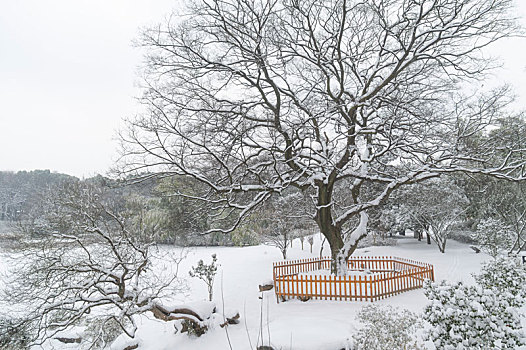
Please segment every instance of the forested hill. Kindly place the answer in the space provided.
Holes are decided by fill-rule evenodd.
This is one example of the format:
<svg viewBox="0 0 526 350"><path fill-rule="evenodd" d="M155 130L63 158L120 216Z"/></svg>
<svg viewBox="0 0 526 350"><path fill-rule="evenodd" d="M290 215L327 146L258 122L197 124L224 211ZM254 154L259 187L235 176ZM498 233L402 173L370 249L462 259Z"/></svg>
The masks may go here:
<svg viewBox="0 0 526 350"><path fill-rule="evenodd" d="M20 171L16 172L6 171L0 171L0 220L17 220L19 216L31 206L33 202L38 200L40 195L48 189L64 182L69 182L80 181L76 177L65 174L53 172L49 170L35 170L31 171Z"/></svg>
<svg viewBox="0 0 526 350"><path fill-rule="evenodd" d="M119 181L99 175L82 180L74 176L61 173L53 172L49 170L34 170L32 171L0 171L0 221L17 221L25 219L37 207L43 205L43 201L55 196L60 196L60 189L75 183L83 183L86 185L90 184L96 187L110 189L111 197L117 201L124 196L129 196L133 194L147 197L152 195L152 191L156 184L155 181L145 181L131 185L123 186Z"/></svg>
<svg viewBox="0 0 526 350"><path fill-rule="evenodd" d="M221 244L230 243L229 237L207 236L203 238L199 233L207 229L206 217L193 202L173 196L181 186L196 186L193 182L181 178L161 179L151 178L138 181L113 179L99 175L85 179L46 170L33 170L35 171L0 172L0 234L2 228L12 230L14 227L19 234L71 233L76 222L72 213L80 205L91 201L93 205L104 208L125 219L131 231L140 238L165 243L173 243L177 240L182 240L184 244ZM190 236L195 236L195 242L188 243Z"/></svg>

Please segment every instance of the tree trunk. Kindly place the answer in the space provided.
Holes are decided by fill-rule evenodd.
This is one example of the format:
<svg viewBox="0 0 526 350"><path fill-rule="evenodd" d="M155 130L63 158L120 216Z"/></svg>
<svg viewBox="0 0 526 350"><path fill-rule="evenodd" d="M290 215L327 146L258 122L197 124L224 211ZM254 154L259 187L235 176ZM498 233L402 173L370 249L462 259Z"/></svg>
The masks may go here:
<svg viewBox="0 0 526 350"><path fill-rule="evenodd" d="M346 275L348 270L347 261L357 248L359 241L366 236L366 230L368 219L366 212L360 212L360 224L353 230L354 231L346 236L347 240L343 241L341 230L333 225L328 225L328 227L320 227L321 232L323 233L329 243L331 250L331 272L332 274L341 276Z"/></svg>
<svg viewBox="0 0 526 350"><path fill-rule="evenodd" d="M339 248L335 247L331 247L331 259L332 257L331 266L331 274L339 276L343 276L347 275L348 269L348 261L349 257L353 254L357 247L357 243L350 247L350 249L346 249L345 246Z"/></svg>
<svg viewBox="0 0 526 350"><path fill-rule="evenodd" d="M345 240L342 231L342 223L337 223L332 216L332 200L333 182L329 179L327 183L321 181L317 181L318 193L317 209L315 219L321 233L326 237L331 249L331 274L342 276L346 275L348 270L347 261L350 255L356 250L359 241L365 237L367 233L368 216L364 210L353 215L359 215L359 225L351 232L345 232ZM359 190L360 186L355 186L352 195L355 203L359 204ZM350 221L347 217L346 221Z"/></svg>
<svg viewBox="0 0 526 350"><path fill-rule="evenodd" d="M439 246L439 250L441 253L445 253L446 244L446 240L444 239L443 241L439 242L437 242L438 248Z"/></svg>
<svg viewBox="0 0 526 350"><path fill-rule="evenodd" d="M438 246L439 250L441 253L445 253L448 232L442 232L437 230L433 233L436 239L434 239Z"/></svg>
<svg viewBox="0 0 526 350"><path fill-rule="evenodd" d="M526 247L526 241L521 242L522 240L522 235L520 231L522 231L521 229L517 234L517 236L513 245L510 249L509 248L508 254L517 253L525 249Z"/></svg>
<svg viewBox="0 0 526 350"><path fill-rule="evenodd" d="M326 241L326 237L324 236L322 241L321 243L319 255L321 259L323 256L323 251L324 245Z"/></svg>

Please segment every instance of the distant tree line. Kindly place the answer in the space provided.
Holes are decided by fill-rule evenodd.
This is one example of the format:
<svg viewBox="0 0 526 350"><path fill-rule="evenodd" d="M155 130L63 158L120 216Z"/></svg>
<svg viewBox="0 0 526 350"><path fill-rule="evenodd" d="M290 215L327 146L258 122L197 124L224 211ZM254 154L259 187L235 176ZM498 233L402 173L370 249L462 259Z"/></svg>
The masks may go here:
<svg viewBox="0 0 526 350"><path fill-rule="evenodd" d="M140 240L182 245L248 245L267 243L278 247L284 256L295 238L300 238L318 231L311 221L311 213L316 204L310 192L291 189L272 195L259 210L249 214L233 232L224 232L212 230L232 224L232 215L217 202L197 200L188 194L194 193L197 197L206 188L198 181L186 176L149 177L142 173L140 180L129 178L117 180L101 176L81 180L75 177L43 170L0 173L0 220L6 221L15 229L28 235L39 235L57 233L65 234L74 232L74 223L62 204L65 199L82 200L88 188L97 188L112 204L112 209L124 218ZM443 176L403 187L393 192L388 201L369 210L368 232L375 237L385 237L400 233L411 232L418 240L426 239L429 244L435 241L440 251L445 252L448 238L477 243L483 237L492 242L498 241L503 250L512 253L526 249L526 186L523 182L505 181L480 174L453 173L449 176ZM479 132L468 144L457 145L475 154L479 148L492 148L501 156L494 159L490 166L498 167L499 162L521 161L524 157L521 150L526 149L526 121L522 115L500 119L497 128L488 133ZM345 188L353 185L350 181L337 184L333 198L343 205L353 200L346 195ZM373 183L364 185L362 193L379 191ZM509 155L511 149L520 150L513 153L512 160Z"/></svg>
<svg viewBox="0 0 526 350"><path fill-rule="evenodd" d="M0 171L0 220L9 221L16 221L21 219L31 211L40 198L40 194L55 186L67 181L72 181L77 179L68 175L50 172L49 170L36 170L32 171L20 171L16 172Z"/></svg>
<svg viewBox="0 0 526 350"><path fill-rule="evenodd" d="M100 175L82 180L75 177L46 170L33 170L35 171L0 172L0 218L12 231L36 238L58 234L79 234L84 231L71 211L72 202L81 206L93 192L97 192L108 208L122 218L131 229L136 238L144 242L151 242L182 245L252 245L267 241L275 244L284 231L295 230L294 234L284 234L290 239L302 234L297 230L304 227L303 221L293 215L291 210L278 216L283 218L277 221L273 220L281 210L279 203L289 202L289 207L297 207L298 216L303 206L299 203L290 202L290 198L297 198L302 195L298 193L285 200L277 197L260 213L249 218L235 232L224 234L220 233L202 234L214 225L210 218L227 217L223 212L208 204L204 205L189 198L177 195L182 191L186 193L199 190L199 183L187 177L150 178L137 181L133 178L116 180Z"/></svg>

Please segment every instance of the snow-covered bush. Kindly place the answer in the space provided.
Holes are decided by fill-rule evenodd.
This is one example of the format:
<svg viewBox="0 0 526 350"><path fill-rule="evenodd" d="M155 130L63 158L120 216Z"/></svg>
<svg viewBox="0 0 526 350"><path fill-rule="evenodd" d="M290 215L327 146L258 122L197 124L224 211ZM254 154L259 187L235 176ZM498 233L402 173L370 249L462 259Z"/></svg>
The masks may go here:
<svg viewBox="0 0 526 350"><path fill-rule="evenodd" d="M509 250L513 243L513 232L510 227L505 225L502 221L492 218L488 218L481 221L478 225L477 230L472 233L472 238L477 241L483 250L491 256L495 258L503 251Z"/></svg>
<svg viewBox="0 0 526 350"><path fill-rule="evenodd" d="M189 276L199 278L205 282L208 288L209 301L212 301L213 295L213 285L215 276L217 272L217 264L216 266L217 259L216 254L212 254L212 262L209 264L205 264L202 259L198 261L197 266L192 267L191 271L189 271Z"/></svg>
<svg viewBox="0 0 526 350"><path fill-rule="evenodd" d="M380 239L375 238L376 234L372 233L374 234L370 234L359 242L358 245L359 248L363 248L373 246L396 246L398 243L397 239L390 237L380 237Z"/></svg>
<svg viewBox="0 0 526 350"><path fill-rule="evenodd" d="M474 276L478 284L484 288L495 290L495 294L508 299L515 307L519 307L524 304L526 296L526 266L513 259L505 257L500 257L495 260L486 263L482 266L480 274Z"/></svg>
<svg viewBox="0 0 526 350"><path fill-rule="evenodd" d="M363 323L364 327L357 332L353 337L353 349L360 350L370 349L381 350L403 349L407 350L416 349L415 341L413 340L412 335L418 324L416 315L406 310L399 310L390 306L384 307L380 307L376 305L368 305L363 308L358 315L359 321Z"/></svg>
<svg viewBox="0 0 526 350"><path fill-rule="evenodd" d="M431 302L425 309L423 318L432 326L425 331L425 338L433 343L437 349L455 350L472 349L515 349L521 345L524 345L526 340L522 330L518 313L511 293L500 294L494 289L485 288L481 286L467 286L461 283L451 284L444 281L440 284L433 284L427 280L424 286L424 293Z"/></svg>

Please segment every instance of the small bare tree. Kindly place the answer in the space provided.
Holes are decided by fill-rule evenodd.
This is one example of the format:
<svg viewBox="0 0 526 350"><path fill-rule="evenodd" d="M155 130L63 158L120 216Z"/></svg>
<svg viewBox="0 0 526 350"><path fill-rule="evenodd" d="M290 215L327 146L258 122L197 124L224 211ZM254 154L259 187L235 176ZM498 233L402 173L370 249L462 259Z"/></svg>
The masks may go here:
<svg viewBox="0 0 526 350"><path fill-rule="evenodd" d="M292 242L293 238L286 225L281 222L277 222L270 227L266 229L265 238L267 244L275 247L279 249L282 255L283 259L287 260L287 253L288 249L292 246Z"/></svg>
<svg viewBox="0 0 526 350"><path fill-rule="evenodd" d="M312 235L308 237L307 240L310 246L310 252L311 254L313 250L314 240L314 236Z"/></svg>
<svg viewBox="0 0 526 350"><path fill-rule="evenodd" d="M331 246L332 272L345 274L348 258L367 234L368 210L382 204L396 188L454 172L476 172L508 179L523 180L524 159L504 158L500 163L489 166L495 155L494 148L482 148L474 155L463 146L473 137L488 130L503 106L508 102L506 90L497 90L481 97L465 98L456 93L471 82L478 84L494 61L486 59L481 52L484 47L517 31L511 10L512 0L366 0L360 1L278 0L258 1L202 0L193 2L183 17L173 17L168 24L145 31L140 43L148 50L144 100L148 112L130 121L128 131L122 134L124 173L152 172L162 176L187 175L208 188L197 194L177 193L213 205L212 217L230 225L214 225L207 232L231 232L253 211L272 196L292 186L311 196L313 203L312 217Z"/></svg>
<svg viewBox="0 0 526 350"><path fill-rule="evenodd" d="M441 253L445 252L447 240L454 227L459 224L464 217L465 212L469 202L462 189L449 180L439 178L429 180L423 183L417 184L404 188L398 199L402 203L398 209L399 215L405 217L405 220L410 222L414 229L421 228L437 245Z"/></svg>
<svg viewBox="0 0 526 350"><path fill-rule="evenodd" d="M30 344L41 344L72 327L88 323L94 334L103 335L105 327L110 323L115 324L130 337L134 337L136 328L134 316L151 310L155 300L182 287L176 283L178 260L174 259L170 268L154 273L151 269L154 250L152 244L139 241L127 228L127 224L122 216L109 208L98 188L86 184L78 183L61 192L61 210L68 213L76 230L71 234L56 233L34 242L30 242L14 255L13 268L8 277L3 298L15 308L20 310L18 318L11 323L11 327L18 327L28 330ZM101 342L97 337L91 340L93 347Z"/></svg>
<svg viewBox="0 0 526 350"><path fill-rule="evenodd" d="M292 242L296 237L293 232L303 228L301 223L305 220L302 216L302 193L294 192L273 197L263 206L265 209L262 213L262 218L259 223L259 229L260 233L264 238L266 244L274 246L278 248L282 254L283 259L287 259L287 251L292 246Z"/></svg>

